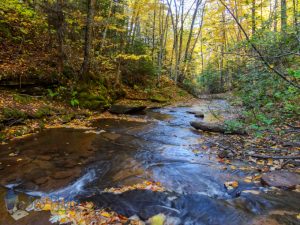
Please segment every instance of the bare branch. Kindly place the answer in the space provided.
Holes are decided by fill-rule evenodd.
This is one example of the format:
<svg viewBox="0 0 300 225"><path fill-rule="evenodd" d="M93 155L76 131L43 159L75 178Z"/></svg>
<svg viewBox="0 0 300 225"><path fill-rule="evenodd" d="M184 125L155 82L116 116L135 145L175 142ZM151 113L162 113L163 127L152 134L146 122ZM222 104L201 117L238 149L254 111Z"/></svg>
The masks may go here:
<svg viewBox="0 0 300 225"><path fill-rule="evenodd" d="M287 79L286 75L282 73L278 70L270 65L269 63L258 49L255 44L251 41L248 35L243 27L236 17L230 9L223 1L224 0L219 0L222 5L226 8L229 13L233 18L245 36L245 37L250 44L254 50L258 55L261 60L265 65L268 68L276 74L281 78L291 85L299 89L300 89L300 87L299 85L294 83L288 79Z"/></svg>

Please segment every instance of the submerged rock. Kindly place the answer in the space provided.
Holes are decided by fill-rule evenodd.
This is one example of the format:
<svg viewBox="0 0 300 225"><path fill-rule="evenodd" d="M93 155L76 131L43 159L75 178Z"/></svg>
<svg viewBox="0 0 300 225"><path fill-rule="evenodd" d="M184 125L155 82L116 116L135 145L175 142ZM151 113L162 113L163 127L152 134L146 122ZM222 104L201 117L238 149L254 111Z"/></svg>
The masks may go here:
<svg viewBox="0 0 300 225"><path fill-rule="evenodd" d="M198 113L195 113L195 117L198 118L204 118L204 113L200 112L196 112Z"/></svg>
<svg viewBox="0 0 300 225"><path fill-rule="evenodd" d="M109 112L113 113L114 114L132 114L140 112L146 109L146 106L136 106L120 105L112 105L110 109L109 108Z"/></svg>
<svg viewBox="0 0 300 225"><path fill-rule="evenodd" d="M52 174L51 177L55 179L63 179L73 176L74 174L72 170L68 170L66 171L58 171Z"/></svg>
<svg viewBox="0 0 300 225"><path fill-rule="evenodd" d="M268 173L267 173L262 176L261 181L262 184L279 188L288 189L293 189L298 185L300 184L300 176L299 174L286 171L273 171Z"/></svg>
<svg viewBox="0 0 300 225"><path fill-rule="evenodd" d="M230 152L226 150L222 150L218 152L218 157L222 159L224 158L228 158L229 156L229 154Z"/></svg>
<svg viewBox="0 0 300 225"><path fill-rule="evenodd" d="M200 118L204 118L204 113L200 111L185 111L189 114L193 114L195 117Z"/></svg>

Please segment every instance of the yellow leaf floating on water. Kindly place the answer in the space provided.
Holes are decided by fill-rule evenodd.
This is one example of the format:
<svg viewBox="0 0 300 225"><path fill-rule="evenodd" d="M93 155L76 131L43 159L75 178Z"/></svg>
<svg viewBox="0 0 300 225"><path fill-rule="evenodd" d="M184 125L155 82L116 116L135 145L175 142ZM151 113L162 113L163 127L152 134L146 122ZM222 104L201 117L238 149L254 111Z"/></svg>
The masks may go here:
<svg viewBox="0 0 300 225"><path fill-rule="evenodd" d="M42 210L46 211L50 211L51 209L51 204L50 203L46 203L42 209Z"/></svg>
<svg viewBox="0 0 300 225"><path fill-rule="evenodd" d="M258 160L256 163L259 165L264 165L265 161L264 163L264 160Z"/></svg>
<svg viewBox="0 0 300 225"><path fill-rule="evenodd" d="M300 219L300 212L296 217L299 221Z"/></svg>
<svg viewBox="0 0 300 225"><path fill-rule="evenodd" d="M262 175L260 174L256 174L253 178L253 180L257 181L261 179Z"/></svg>
<svg viewBox="0 0 300 225"><path fill-rule="evenodd" d="M101 215L108 218L109 217L111 217L111 213L110 215L109 213L105 211L101 213Z"/></svg>
<svg viewBox="0 0 300 225"><path fill-rule="evenodd" d="M227 181L229 182L225 182L224 184L227 190L231 190L237 188L239 185L238 181Z"/></svg>
<svg viewBox="0 0 300 225"><path fill-rule="evenodd" d="M273 159L271 158L269 158L267 162L268 167L269 166L272 166L273 164Z"/></svg>
<svg viewBox="0 0 300 225"><path fill-rule="evenodd" d="M164 214L159 214L157 215L156 215L150 218L149 220L151 225L163 225L165 221L166 217Z"/></svg>
<svg viewBox="0 0 300 225"><path fill-rule="evenodd" d="M248 176L243 180L247 183L251 183L252 181L252 177L250 176Z"/></svg>

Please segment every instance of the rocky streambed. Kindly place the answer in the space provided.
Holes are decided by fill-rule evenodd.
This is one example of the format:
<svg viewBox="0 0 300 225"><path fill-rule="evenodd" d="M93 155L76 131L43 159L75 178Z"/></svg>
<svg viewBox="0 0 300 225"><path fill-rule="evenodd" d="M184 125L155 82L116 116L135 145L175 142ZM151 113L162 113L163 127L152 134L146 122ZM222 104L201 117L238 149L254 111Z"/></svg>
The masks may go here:
<svg viewBox="0 0 300 225"><path fill-rule="evenodd" d="M2 187L1 192L0 224L49 224L49 215L45 212L34 212L16 222L6 211L4 199L8 189L12 188L22 201L26 202L30 201L30 196L37 196L62 197L80 202L91 201L99 208L108 208L127 217L135 215L145 221L154 215L161 213L172 219L173 224L292 224L300 224L297 216L300 212L299 202L300 194L297 190L285 190L264 186L261 182L261 173L254 164L237 160L222 159L218 158L218 150L213 141L220 135L224 138L225 134L219 134L200 132L191 127L190 122L196 119L189 111L200 111L204 113L204 118L197 118L208 122L216 121L216 112L219 118L231 118L233 110L225 100L203 100L190 107L171 107L147 111L146 115L137 115L132 117L144 118L146 122L138 122L115 119L103 119L95 121L93 125L97 130L63 128L57 129L48 129L30 137L11 142L6 145L0 146L0 183ZM166 190L162 192L154 192L150 190L130 190L120 194L102 192L105 188L129 186L149 180L159 182Z"/></svg>

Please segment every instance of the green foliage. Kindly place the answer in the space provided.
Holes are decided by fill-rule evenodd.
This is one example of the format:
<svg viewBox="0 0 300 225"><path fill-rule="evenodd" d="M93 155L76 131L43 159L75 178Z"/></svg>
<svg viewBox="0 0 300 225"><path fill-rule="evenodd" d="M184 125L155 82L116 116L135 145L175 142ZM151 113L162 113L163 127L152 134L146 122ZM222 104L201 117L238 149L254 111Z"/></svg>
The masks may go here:
<svg viewBox="0 0 300 225"><path fill-rule="evenodd" d="M28 117L27 114L22 111L18 109L10 108L3 108L2 110L2 114L5 120L6 119L26 119Z"/></svg>
<svg viewBox="0 0 300 225"><path fill-rule="evenodd" d="M27 104L31 102L32 100L33 99L29 96L23 96L18 94L14 94L13 96L13 100L19 103L23 104Z"/></svg>
<svg viewBox="0 0 300 225"><path fill-rule="evenodd" d="M132 58L125 60L122 61L121 74L122 72L122 81L126 84L132 87L136 84L142 85L146 85L149 81L153 79L156 73L156 69L153 65L152 61L148 58L142 57L143 58L136 59L132 59Z"/></svg>
<svg viewBox="0 0 300 225"><path fill-rule="evenodd" d="M70 104L74 107L79 105L79 99L78 101L77 96L78 92L77 91L73 91L71 95L72 96L71 99Z"/></svg>
<svg viewBox="0 0 300 225"><path fill-rule="evenodd" d="M0 0L0 38L9 38L19 43L22 39L27 38L34 36L39 29L39 27L43 27L44 23L43 19L38 16L35 11L20 1L16 0Z"/></svg>
<svg viewBox="0 0 300 225"><path fill-rule="evenodd" d="M47 116L51 116L53 113L53 112L51 108L47 106L44 106L40 108L35 112L34 117L38 118L42 118Z"/></svg>
<svg viewBox="0 0 300 225"><path fill-rule="evenodd" d="M52 99L59 95L59 93L57 92L52 91L51 89L47 89L48 93L48 96Z"/></svg>
<svg viewBox="0 0 300 225"><path fill-rule="evenodd" d="M214 68L213 64L210 64L203 72L199 77L198 76L197 82L199 86L205 88L205 91L211 93L219 93L223 91L223 87L221 86L220 79L220 72L215 69Z"/></svg>
<svg viewBox="0 0 300 225"><path fill-rule="evenodd" d="M63 122L63 123L67 123L73 120L75 116L73 115L75 114L65 114L67 115L63 115L61 118Z"/></svg>
<svg viewBox="0 0 300 225"><path fill-rule="evenodd" d="M226 134L227 133L232 133L233 131L240 130L244 129L245 126L244 123L238 120L229 120L225 121Z"/></svg>
<svg viewBox="0 0 300 225"><path fill-rule="evenodd" d="M80 104L79 104L81 107L90 109L95 110L102 110L110 107L112 102L113 102L113 98L118 90L111 90L105 87L102 81L99 81L97 85L93 85L92 87L87 85L86 86L82 86L79 91L78 97Z"/></svg>
<svg viewBox="0 0 300 225"><path fill-rule="evenodd" d="M298 79L300 79L300 70L296 70L290 69L288 71L289 75L290 75L295 78Z"/></svg>
<svg viewBox="0 0 300 225"><path fill-rule="evenodd" d="M179 95L179 96L183 97L187 95L188 94L184 91L180 89L178 93Z"/></svg>

